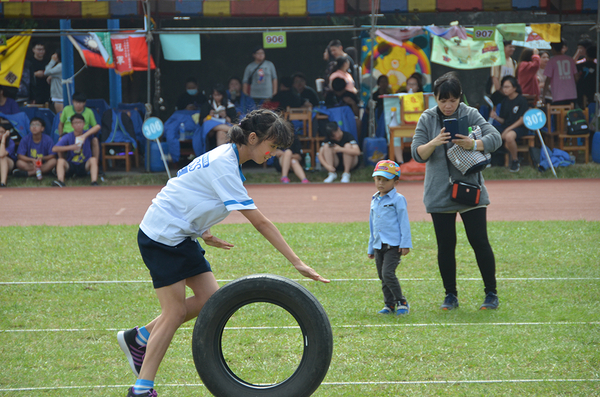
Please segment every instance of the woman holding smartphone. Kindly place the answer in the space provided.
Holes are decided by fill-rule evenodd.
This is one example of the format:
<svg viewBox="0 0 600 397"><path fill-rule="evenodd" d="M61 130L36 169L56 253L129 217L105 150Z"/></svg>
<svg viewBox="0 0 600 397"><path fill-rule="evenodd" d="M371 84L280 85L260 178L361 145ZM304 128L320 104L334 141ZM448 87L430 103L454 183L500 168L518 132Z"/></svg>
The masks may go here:
<svg viewBox="0 0 600 397"><path fill-rule="evenodd" d="M417 124L411 147L412 156L417 162L426 163L426 174L424 184L424 202L427 212L431 214L435 231L438 249L438 264L445 290L446 296L441 308L446 311L459 307L456 279L456 212L461 216L469 242L474 251L484 284L485 300L479 309L497 309L499 304L496 287L495 266L495 258L487 236L487 206L490 202L481 173L476 173L465 176L448 161L445 151L452 145L458 145L467 150L477 150L487 153L493 152L503 144L500 135L479 113L476 109L461 103L462 89L460 81L453 73L447 73L435 81L433 89L437 103L436 107L424 111ZM451 200L452 186L450 180L465 182L481 186L481 194L479 204L472 206L461 204ZM474 140L458 132L453 140L444 126L444 119L460 119L466 116L467 126L480 126L482 133L482 139Z"/></svg>

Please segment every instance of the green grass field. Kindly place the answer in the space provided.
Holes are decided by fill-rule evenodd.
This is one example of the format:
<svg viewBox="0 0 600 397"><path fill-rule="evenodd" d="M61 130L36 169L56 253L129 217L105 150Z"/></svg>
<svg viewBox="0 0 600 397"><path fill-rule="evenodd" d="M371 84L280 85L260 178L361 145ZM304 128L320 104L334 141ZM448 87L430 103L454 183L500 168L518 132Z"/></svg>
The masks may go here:
<svg viewBox="0 0 600 397"><path fill-rule="evenodd" d="M600 396L600 222L568 222L490 222L489 232L497 263L498 289L501 305L498 311L478 311L484 297L482 281L460 223L457 252L460 308L447 313L438 309L444 296L436 259L436 245L431 222L412 222L413 248L397 271L412 311L405 317L376 315L383 303L374 263L366 258L367 223L333 224L278 224L288 242L304 260L333 282L327 285L305 280L300 281L317 297L327 311L333 329L334 349L330 370L315 396ZM136 226L36 227L0 227L0 358L0 396L123 396L135 379L117 344L115 331L143 324L159 313L158 303L136 246ZM252 382L275 382L286 378L297 366L301 352L301 335L294 322L286 311L265 303L246 306L231 319L223 344L227 360L238 375ZM212 233L237 245L231 252L207 248L207 256L221 285L232 279L255 273L272 273L299 280L299 274L249 225L216 225ZM155 381L159 396L210 396L196 373L191 352L193 322L185 324L176 335Z"/></svg>

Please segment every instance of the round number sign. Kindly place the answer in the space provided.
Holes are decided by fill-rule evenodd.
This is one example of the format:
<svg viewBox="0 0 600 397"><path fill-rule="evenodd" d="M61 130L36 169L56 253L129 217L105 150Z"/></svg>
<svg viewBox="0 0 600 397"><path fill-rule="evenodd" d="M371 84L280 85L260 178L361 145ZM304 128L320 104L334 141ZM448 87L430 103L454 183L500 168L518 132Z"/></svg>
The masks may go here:
<svg viewBox="0 0 600 397"><path fill-rule="evenodd" d="M147 139L152 140L158 139L162 135L164 128L163 122L159 118L155 117L151 117L144 121L142 126L142 130L143 134Z"/></svg>
<svg viewBox="0 0 600 397"><path fill-rule="evenodd" d="M536 130L542 128L546 123L546 114L542 110L538 109L530 109L524 114L523 119L525 125L528 129L532 130Z"/></svg>

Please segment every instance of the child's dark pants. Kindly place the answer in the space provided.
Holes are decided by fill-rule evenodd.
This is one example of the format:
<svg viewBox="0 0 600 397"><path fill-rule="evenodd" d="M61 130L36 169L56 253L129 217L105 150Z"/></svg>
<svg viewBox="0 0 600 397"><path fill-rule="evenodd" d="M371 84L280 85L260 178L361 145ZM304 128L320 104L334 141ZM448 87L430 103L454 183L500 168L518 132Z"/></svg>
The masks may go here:
<svg viewBox="0 0 600 397"><path fill-rule="evenodd" d="M398 280L395 273L401 259L398 246L390 246L386 244L382 244L382 249L374 249L375 261L379 278L382 283L382 288L385 305L391 307L395 307L397 302L405 300Z"/></svg>

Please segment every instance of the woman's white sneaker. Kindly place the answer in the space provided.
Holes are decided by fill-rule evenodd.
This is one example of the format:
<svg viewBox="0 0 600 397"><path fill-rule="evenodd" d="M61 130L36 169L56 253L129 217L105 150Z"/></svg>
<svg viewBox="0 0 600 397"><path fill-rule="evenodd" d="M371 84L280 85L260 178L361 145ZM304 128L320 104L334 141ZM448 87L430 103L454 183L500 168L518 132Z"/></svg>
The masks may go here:
<svg viewBox="0 0 600 397"><path fill-rule="evenodd" d="M329 172L328 176L324 181L324 183L332 183L336 178L337 180L337 173L333 172Z"/></svg>

